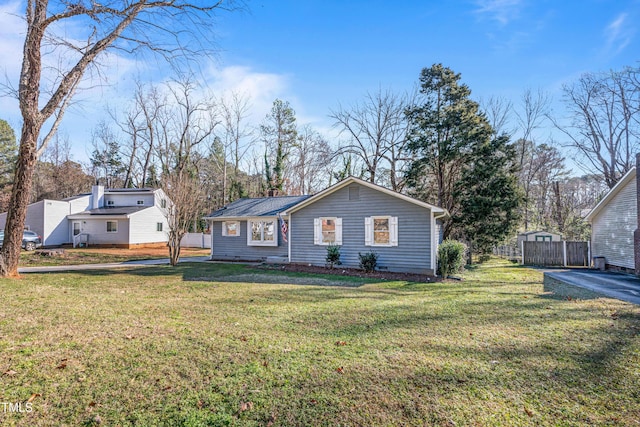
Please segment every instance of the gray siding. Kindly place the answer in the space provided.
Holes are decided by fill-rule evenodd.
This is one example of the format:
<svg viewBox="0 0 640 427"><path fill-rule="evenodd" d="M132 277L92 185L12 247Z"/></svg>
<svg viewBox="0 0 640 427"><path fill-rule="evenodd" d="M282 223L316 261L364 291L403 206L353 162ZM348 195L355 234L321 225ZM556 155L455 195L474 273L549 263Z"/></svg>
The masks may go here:
<svg viewBox="0 0 640 427"><path fill-rule="evenodd" d="M610 201L598 214L592 221L592 256L605 256L607 264L634 269L634 252L633 235L637 225L636 179L633 179L613 197Z"/></svg>
<svg viewBox="0 0 640 427"><path fill-rule="evenodd" d="M247 244L247 220L240 221L240 236L222 236L222 221L212 221L212 249L211 253L213 259L261 260L274 256L281 256L286 257L288 253L288 247L286 242L282 238L279 224L277 227L277 232L278 246L251 246Z"/></svg>
<svg viewBox="0 0 640 427"><path fill-rule="evenodd" d="M336 191L291 214L290 223L291 247L291 262L324 265L327 246L314 244L314 218L323 217L342 217L342 233L341 260L343 266L357 268L359 264L358 253L373 250L379 254L378 265L390 271L409 272L428 274L433 274L433 267L431 263L431 214L430 210L373 189L357 184L353 184ZM398 246L392 247L365 246L365 217L383 215L398 216ZM349 188L358 186L359 200L349 200Z"/></svg>

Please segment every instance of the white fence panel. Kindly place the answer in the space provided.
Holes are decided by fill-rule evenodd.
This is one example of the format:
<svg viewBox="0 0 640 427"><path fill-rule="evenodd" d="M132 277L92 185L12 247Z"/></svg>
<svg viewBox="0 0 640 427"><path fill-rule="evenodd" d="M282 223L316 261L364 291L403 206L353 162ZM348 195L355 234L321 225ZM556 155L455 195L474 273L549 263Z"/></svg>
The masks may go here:
<svg viewBox="0 0 640 427"><path fill-rule="evenodd" d="M183 236L181 243L181 247L196 248L211 248L211 235L203 233L188 233Z"/></svg>

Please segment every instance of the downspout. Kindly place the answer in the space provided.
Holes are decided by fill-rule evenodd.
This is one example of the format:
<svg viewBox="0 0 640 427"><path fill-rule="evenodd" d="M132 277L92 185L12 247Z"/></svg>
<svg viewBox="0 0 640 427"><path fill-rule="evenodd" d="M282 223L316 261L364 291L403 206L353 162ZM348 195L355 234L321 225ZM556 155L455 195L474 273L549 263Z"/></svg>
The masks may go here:
<svg viewBox="0 0 640 427"><path fill-rule="evenodd" d="M291 244L292 238L291 240L292 232L292 214L288 214L288 234L287 238L288 242L288 262L290 265L291 261Z"/></svg>
<svg viewBox="0 0 640 427"><path fill-rule="evenodd" d="M432 210L431 215L432 230L434 230L432 240L432 245L431 264L433 269L434 277L437 273L437 249L439 245L440 241L440 233L436 233L437 225L437 220L443 218L447 216L447 212L442 212L438 215L434 214Z"/></svg>
<svg viewBox="0 0 640 427"><path fill-rule="evenodd" d="M213 222L211 219L207 218L206 219L207 223L209 224L210 236L210 260L213 260L214 240L213 237Z"/></svg>

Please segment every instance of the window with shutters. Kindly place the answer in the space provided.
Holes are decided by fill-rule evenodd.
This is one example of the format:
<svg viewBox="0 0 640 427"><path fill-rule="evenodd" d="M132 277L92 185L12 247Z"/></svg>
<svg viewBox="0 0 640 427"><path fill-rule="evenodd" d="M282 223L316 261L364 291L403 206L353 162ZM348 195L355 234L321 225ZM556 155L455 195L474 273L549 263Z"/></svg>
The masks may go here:
<svg viewBox="0 0 640 427"><path fill-rule="evenodd" d="M365 246L398 246L398 221L397 217L387 216L374 216L365 218Z"/></svg>
<svg viewBox="0 0 640 427"><path fill-rule="evenodd" d="M342 245L342 219L334 217L321 217L314 219L314 244L319 245L329 245L333 244L338 245Z"/></svg>

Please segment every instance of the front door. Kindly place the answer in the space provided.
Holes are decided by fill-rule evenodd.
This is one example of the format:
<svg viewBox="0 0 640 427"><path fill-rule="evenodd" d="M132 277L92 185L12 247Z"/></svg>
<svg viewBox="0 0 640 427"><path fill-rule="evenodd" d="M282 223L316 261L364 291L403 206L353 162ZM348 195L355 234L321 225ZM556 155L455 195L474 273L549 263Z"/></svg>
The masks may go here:
<svg viewBox="0 0 640 427"><path fill-rule="evenodd" d="M74 221L73 224L73 236L75 236L81 233L81 222L77 221Z"/></svg>

